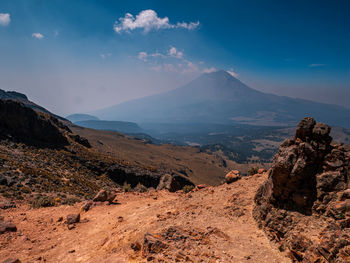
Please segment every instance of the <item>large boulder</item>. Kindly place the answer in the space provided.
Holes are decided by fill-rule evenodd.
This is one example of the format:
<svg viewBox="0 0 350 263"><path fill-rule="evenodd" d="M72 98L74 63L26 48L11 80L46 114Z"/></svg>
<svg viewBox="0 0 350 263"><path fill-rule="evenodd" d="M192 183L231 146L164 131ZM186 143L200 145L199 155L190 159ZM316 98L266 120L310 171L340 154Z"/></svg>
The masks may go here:
<svg viewBox="0 0 350 263"><path fill-rule="evenodd" d="M175 192L182 189L184 186L189 185L194 186L194 184L188 179L184 177L180 176L173 176L169 174L164 174L160 179L159 183L157 187L157 190L167 190L171 192Z"/></svg>
<svg viewBox="0 0 350 263"><path fill-rule="evenodd" d="M225 175L225 181L228 185L229 184L238 180L241 178L240 173L238 170L233 170L231 171Z"/></svg>
<svg viewBox="0 0 350 263"><path fill-rule="evenodd" d="M306 263L312 257L321 257L319 245L306 237L301 237L296 227L299 222L310 216L317 218L325 218L324 224L329 226L334 223L338 224L341 220L350 221L350 204L347 200L349 195L350 161L350 150L340 144L331 144L332 139L329 135L331 129L327 124L317 123L313 118L304 118L299 124L294 137L283 142L276 155L267 180L259 189L255 197L256 204L253 215L261 227L265 229L271 238L281 243L281 247L287 248L292 252L293 258ZM329 262L347 262L341 261L340 250L350 244L350 240L343 242L341 236L350 234L349 228L339 227L339 231L333 233L337 236L328 237L327 233L333 228L329 227L320 232L319 238L324 243L332 241L337 248L329 252ZM307 244L302 249L294 243L301 239L303 244ZM342 226L348 225L342 222Z"/></svg>

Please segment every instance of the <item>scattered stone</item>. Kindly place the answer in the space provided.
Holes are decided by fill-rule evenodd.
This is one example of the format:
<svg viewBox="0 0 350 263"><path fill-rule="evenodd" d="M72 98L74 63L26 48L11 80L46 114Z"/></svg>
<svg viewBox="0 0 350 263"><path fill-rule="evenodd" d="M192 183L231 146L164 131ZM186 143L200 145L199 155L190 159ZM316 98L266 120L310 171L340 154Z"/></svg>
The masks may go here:
<svg viewBox="0 0 350 263"><path fill-rule="evenodd" d="M67 226L68 230L71 230L75 228L75 224L70 224Z"/></svg>
<svg viewBox="0 0 350 263"><path fill-rule="evenodd" d="M3 222L0 222L0 234L2 234L6 232L16 232L17 230L17 229L16 225L10 222L5 221L1 221Z"/></svg>
<svg viewBox="0 0 350 263"><path fill-rule="evenodd" d="M121 216L118 217L118 222L123 222L124 220L125 219Z"/></svg>
<svg viewBox="0 0 350 263"><path fill-rule="evenodd" d="M164 251L167 247L168 249L168 245L163 242L158 236L149 234L150 233L146 233L144 237L143 250L143 254L145 255L162 253L160 252Z"/></svg>
<svg viewBox="0 0 350 263"><path fill-rule="evenodd" d="M200 184L196 186L198 189L203 189L208 187L208 185L204 184Z"/></svg>
<svg viewBox="0 0 350 263"><path fill-rule="evenodd" d="M140 243L136 241L137 242L135 242L131 244L131 248L135 251L140 251L141 249L141 244Z"/></svg>
<svg viewBox="0 0 350 263"><path fill-rule="evenodd" d="M68 253L75 253L75 249L71 249L73 250L69 250Z"/></svg>
<svg viewBox="0 0 350 263"><path fill-rule="evenodd" d="M262 174L266 172L266 169L262 168L261 168L259 169L258 170L258 174Z"/></svg>
<svg viewBox="0 0 350 263"><path fill-rule="evenodd" d="M69 225L77 223L81 222L80 221L80 214L68 214L66 220L67 220L67 224Z"/></svg>
<svg viewBox="0 0 350 263"><path fill-rule="evenodd" d="M233 170L231 171L225 175L225 181L228 185L229 184L236 181L240 179L240 172L237 170Z"/></svg>
<svg viewBox="0 0 350 263"><path fill-rule="evenodd" d="M58 218L57 222L62 222L63 221L63 217L62 216Z"/></svg>
<svg viewBox="0 0 350 263"><path fill-rule="evenodd" d="M86 212L90 210L93 205L93 203L90 199L89 201L86 201L81 208L81 210Z"/></svg>
<svg viewBox="0 0 350 263"><path fill-rule="evenodd" d="M21 263L21 261L19 259L9 258L7 259L1 263Z"/></svg>

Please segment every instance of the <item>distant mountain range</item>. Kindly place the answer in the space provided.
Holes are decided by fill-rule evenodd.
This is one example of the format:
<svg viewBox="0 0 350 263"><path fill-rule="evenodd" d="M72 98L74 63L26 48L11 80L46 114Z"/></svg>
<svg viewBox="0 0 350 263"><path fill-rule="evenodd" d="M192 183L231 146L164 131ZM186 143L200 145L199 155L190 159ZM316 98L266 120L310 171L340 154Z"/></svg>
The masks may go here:
<svg viewBox="0 0 350 263"><path fill-rule="evenodd" d="M306 116L311 116L319 121L338 126L350 128L350 109L339 106L315 102L307 100L287 97L264 93L249 87L223 70L215 72L204 74L199 77L188 84L182 87L160 94L129 101L94 112L93 114L104 120L115 120L130 121L140 123L205 123L228 124L244 124L274 126L292 126L297 124L300 119Z"/></svg>

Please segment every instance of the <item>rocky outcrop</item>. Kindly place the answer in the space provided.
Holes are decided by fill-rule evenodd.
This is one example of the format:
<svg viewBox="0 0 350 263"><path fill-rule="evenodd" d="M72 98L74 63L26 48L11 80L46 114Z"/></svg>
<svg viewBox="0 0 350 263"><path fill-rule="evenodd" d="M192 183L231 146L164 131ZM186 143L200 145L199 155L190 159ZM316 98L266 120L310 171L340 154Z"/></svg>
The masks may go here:
<svg viewBox="0 0 350 263"><path fill-rule="evenodd" d="M261 186L255 197L256 206L253 213L260 226L265 229L271 238L280 243L280 248L289 250L294 261L307 262L349 262L350 253L350 205L349 192L350 185L349 181L350 175L350 151L345 146L337 144L331 144L332 139L329 135L331 129L327 124L317 123L311 118L304 118L299 124L294 137L283 142L274 159L273 165L269 172L268 180ZM319 229L317 242L304 235L300 229L307 228L303 223L307 219L317 222L324 227Z"/></svg>
<svg viewBox="0 0 350 263"><path fill-rule="evenodd" d="M59 121L50 115L40 114L36 112L32 109L27 107L23 104L12 100L0 100L0 138L12 138L16 140L39 146L60 147L68 144L67 138L66 138L59 129L65 126L59 127Z"/></svg>
<svg viewBox="0 0 350 263"><path fill-rule="evenodd" d="M160 181L157 187L157 190L167 190L170 192L175 192L179 190L182 190L185 185L189 185L194 186L194 184L187 179L183 177L179 176L173 176L169 174L164 174L160 179Z"/></svg>

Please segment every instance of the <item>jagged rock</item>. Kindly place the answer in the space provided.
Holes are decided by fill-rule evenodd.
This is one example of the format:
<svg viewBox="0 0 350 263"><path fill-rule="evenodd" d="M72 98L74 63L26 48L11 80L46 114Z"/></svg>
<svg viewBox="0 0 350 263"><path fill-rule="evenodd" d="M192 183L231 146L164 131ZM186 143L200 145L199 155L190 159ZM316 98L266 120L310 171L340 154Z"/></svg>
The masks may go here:
<svg viewBox="0 0 350 263"><path fill-rule="evenodd" d="M150 254L156 254L160 253L166 249L167 247L168 249L168 245L164 243L161 239L154 235L152 235L148 233L146 233L144 237L143 248L143 255L146 256Z"/></svg>
<svg viewBox="0 0 350 263"><path fill-rule="evenodd" d="M317 123L311 118L304 118L299 124L294 137L283 142L278 152L274 158L274 162L269 172L268 180L258 189L255 198L256 205L253 214L259 225L267 231L269 237L281 243L281 247L287 247L294 262L324 262L324 258L329 262L345 262L341 258L350 242L349 238L350 232L348 225L350 225L350 193L349 189L350 169L350 151L338 144L331 144L332 139L329 135L331 129L327 124ZM294 227L306 216L314 216L319 219L322 214L327 227L319 232L319 243L312 241L306 237L301 237L299 231Z"/></svg>
<svg viewBox="0 0 350 263"><path fill-rule="evenodd" d="M17 231L17 227L13 223L5 221L1 221L3 222L0 222L0 234L2 234L6 232L15 232Z"/></svg>
<svg viewBox="0 0 350 263"><path fill-rule="evenodd" d="M229 184L236 181L240 179L240 172L237 170L233 170L231 171L225 175L225 182Z"/></svg>
<svg viewBox="0 0 350 263"><path fill-rule="evenodd" d="M75 224L75 223L79 223L80 221L80 214L69 214L68 216L67 214L66 220L68 225Z"/></svg>
<svg viewBox="0 0 350 263"><path fill-rule="evenodd" d="M171 192L175 192L182 189L183 187L183 185L177 180L175 179L177 178L169 174L166 174L162 176L159 183L157 187L157 190L167 190Z"/></svg>

